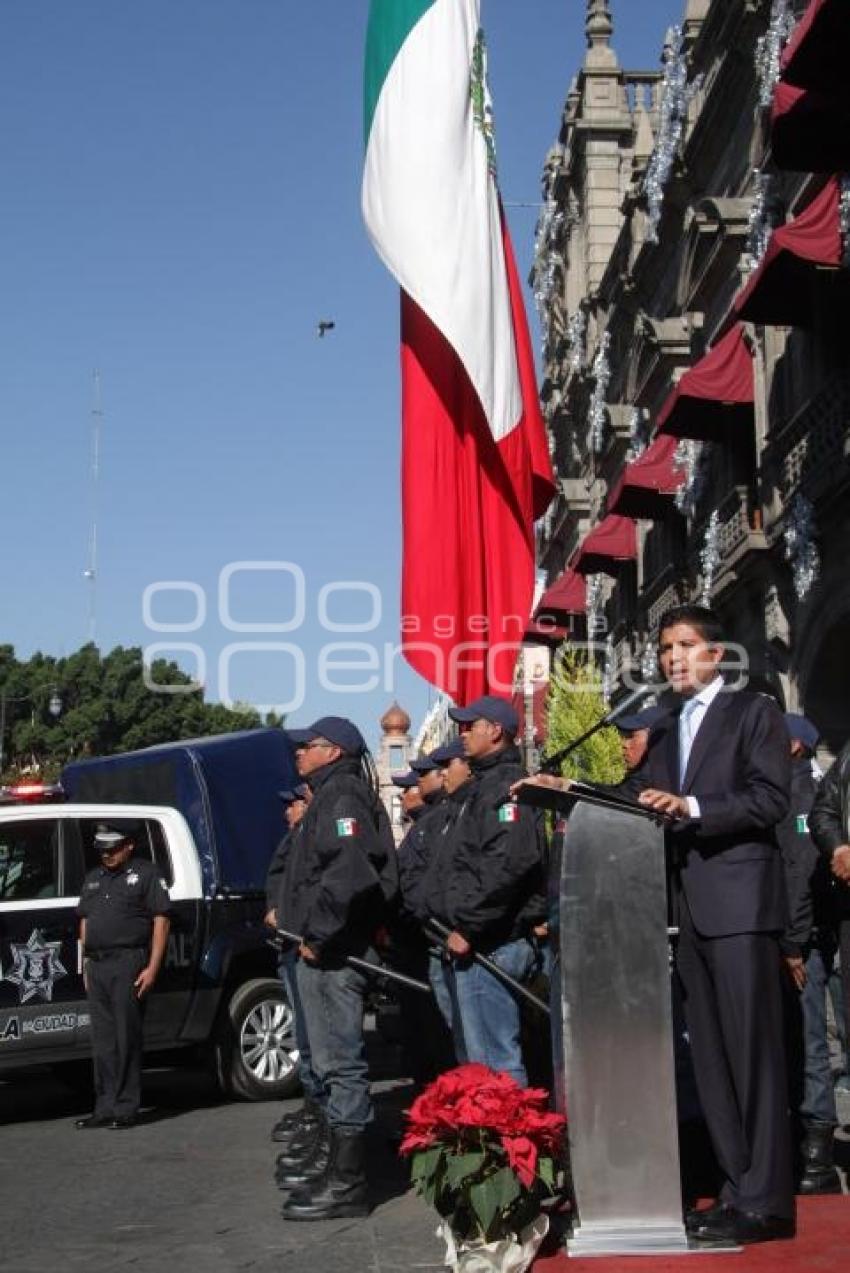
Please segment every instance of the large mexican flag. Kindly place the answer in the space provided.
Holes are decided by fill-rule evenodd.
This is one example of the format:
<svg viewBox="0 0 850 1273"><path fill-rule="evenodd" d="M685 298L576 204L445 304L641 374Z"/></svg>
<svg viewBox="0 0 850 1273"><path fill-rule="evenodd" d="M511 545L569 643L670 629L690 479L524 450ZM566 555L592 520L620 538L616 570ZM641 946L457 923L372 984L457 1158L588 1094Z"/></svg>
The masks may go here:
<svg viewBox="0 0 850 1273"><path fill-rule="evenodd" d="M533 524L552 499L553 480L521 290L496 182L496 155L478 0L372 0L367 41L365 87L366 158L363 185L363 214L375 248L401 286L403 563L402 644L411 666L462 704L486 691L511 695L516 652L531 611L534 576Z"/></svg>

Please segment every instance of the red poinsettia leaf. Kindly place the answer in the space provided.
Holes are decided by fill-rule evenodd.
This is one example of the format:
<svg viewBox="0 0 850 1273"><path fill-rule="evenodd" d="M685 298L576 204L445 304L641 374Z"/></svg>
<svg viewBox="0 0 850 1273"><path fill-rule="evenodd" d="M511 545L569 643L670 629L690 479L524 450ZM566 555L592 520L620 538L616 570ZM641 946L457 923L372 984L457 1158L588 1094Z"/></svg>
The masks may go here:
<svg viewBox="0 0 850 1273"><path fill-rule="evenodd" d="M502 1140L510 1165L522 1184L528 1189L533 1185L536 1171L537 1159L537 1148L529 1138L524 1136L505 1136Z"/></svg>

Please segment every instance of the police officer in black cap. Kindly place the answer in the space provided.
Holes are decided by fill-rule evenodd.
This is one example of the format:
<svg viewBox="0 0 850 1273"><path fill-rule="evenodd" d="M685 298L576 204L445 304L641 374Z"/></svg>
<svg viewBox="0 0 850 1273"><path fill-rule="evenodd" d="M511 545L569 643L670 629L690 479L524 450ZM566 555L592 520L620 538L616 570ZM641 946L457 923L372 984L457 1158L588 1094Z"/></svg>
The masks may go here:
<svg viewBox="0 0 850 1273"><path fill-rule="evenodd" d="M426 866L420 889L420 918L425 922L430 915L447 924L450 909L446 899L446 888L450 877L451 829L470 792L473 780L473 772L461 738L457 737L432 751L431 758L439 765L442 772L445 797L444 811ZM456 1059L460 1064L467 1060L456 997L452 958L444 948L441 953L432 952L429 962L429 978L437 1005L452 1036Z"/></svg>
<svg viewBox="0 0 850 1273"><path fill-rule="evenodd" d="M509 1073L524 1086L527 1080L520 1044L520 1007L514 994L490 972L470 958L474 950L486 955L517 980L527 980L535 967L535 954L528 935L546 916L542 822L533 810L512 802L509 789L524 776L515 739L519 726L516 712L506 700L488 694L461 708L449 708L449 714L458 724L466 755L475 778L449 833L448 875L443 904L447 923L452 930L445 943L454 960L454 977L467 1058Z"/></svg>
<svg viewBox="0 0 850 1273"><path fill-rule="evenodd" d="M422 808L399 846L398 855L402 917L420 924L424 916L420 894L432 848L446 820L446 801L441 767L432 755L424 754L411 761L411 774L415 776L418 791L422 801Z"/></svg>
<svg viewBox="0 0 850 1273"><path fill-rule="evenodd" d="M318 1138L322 1123L323 1089L312 1065L309 1038L298 991L296 974L297 952L291 944L280 957L279 970L293 1013L295 1039L298 1052L298 1068L304 1099L300 1108L281 1117L272 1128L271 1139L284 1146L277 1160L278 1168L290 1168ZM283 805L287 831L275 850L268 870L266 884L266 924L275 931L280 923L285 929L286 923L280 908L280 896L286 864L293 843L298 836L311 794L309 786L305 783L278 793Z"/></svg>
<svg viewBox="0 0 850 1273"><path fill-rule="evenodd" d="M282 1210L285 1220L305 1220L366 1215L369 1209L365 1171L365 1131L372 1114L363 1028L364 1002L369 983L366 976L346 963L349 954L377 962L375 943L397 898L398 882L395 848L373 765L360 731L347 719L328 716L305 729L289 731L300 777L308 782L314 795L302 822L302 832L289 855L280 904L288 928L302 936L296 975L310 1040L313 1065L327 1095L325 1105L326 1133L308 1159L287 1176L278 1175L278 1187L293 1190Z"/></svg>
<svg viewBox="0 0 850 1273"><path fill-rule="evenodd" d="M93 1053L95 1100L94 1113L76 1122L78 1129L106 1127L123 1130L136 1124L141 1098L142 1025L145 1000L158 975L167 947L170 899L154 865L148 860L134 858L135 841L129 832L101 824L95 833L94 844L102 863L85 877L77 911L80 921L80 940L84 955L84 977L89 1000Z"/></svg>
<svg viewBox="0 0 850 1273"><path fill-rule="evenodd" d="M397 970L420 980L427 979L429 967L429 940L423 928L426 913L423 905L422 890L430 858L446 818L446 802L441 768L433 753L413 761L409 773L392 780L404 792L402 799L412 823L398 848L400 907L392 932L392 963ZM417 1085L422 1086L455 1064L450 1031L433 998L412 990L398 989L397 994L401 1015L402 1042L409 1073Z"/></svg>

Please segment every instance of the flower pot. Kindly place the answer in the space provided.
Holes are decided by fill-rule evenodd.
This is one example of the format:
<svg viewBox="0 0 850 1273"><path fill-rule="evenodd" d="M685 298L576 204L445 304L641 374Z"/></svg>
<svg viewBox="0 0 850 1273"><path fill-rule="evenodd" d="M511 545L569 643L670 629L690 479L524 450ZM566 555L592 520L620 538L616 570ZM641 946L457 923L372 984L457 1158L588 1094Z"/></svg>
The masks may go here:
<svg viewBox="0 0 850 1273"><path fill-rule="evenodd" d="M518 1234L511 1233L499 1239L489 1242L479 1242L458 1241L447 1222L441 1222L436 1234L444 1239L446 1246L445 1265L457 1273L524 1273L530 1266L548 1230L549 1218L541 1214Z"/></svg>

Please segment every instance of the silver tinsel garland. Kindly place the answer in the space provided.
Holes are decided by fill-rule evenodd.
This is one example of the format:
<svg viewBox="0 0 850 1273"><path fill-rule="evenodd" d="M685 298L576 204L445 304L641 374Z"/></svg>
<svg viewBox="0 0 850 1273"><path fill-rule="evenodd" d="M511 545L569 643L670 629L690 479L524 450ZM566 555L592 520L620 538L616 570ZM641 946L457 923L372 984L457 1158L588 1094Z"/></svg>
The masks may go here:
<svg viewBox="0 0 850 1273"><path fill-rule="evenodd" d="M648 448L650 437L650 426L648 412L644 409L634 406L630 415L628 448L625 457L627 463L633 462Z"/></svg>
<svg viewBox="0 0 850 1273"><path fill-rule="evenodd" d="M562 263L557 246L564 220L564 216L552 194L547 194L537 224L532 282L534 296L540 324L544 350L548 345L551 326L551 303L555 288L559 267Z"/></svg>
<svg viewBox="0 0 850 1273"><path fill-rule="evenodd" d="M772 233L772 227L767 215L767 203L773 183L773 177L757 168L754 171L754 195L748 218L748 227L745 251L749 270L755 269L764 256Z"/></svg>
<svg viewBox="0 0 850 1273"><path fill-rule="evenodd" d="M568 350L567 366L571 373L577 373L583 368L586 358L586 342L587 316L584 310L578 309L569 318L566 328L566 339Z"/></svg>
<svg viewBox="0 0 850 1273"><path fill-rule="evenodd" d="M759 89L759 103L764 109L771 105L774 88L779 78L781 54L795 23L790 0L773 0L769 22L768 31L756 42L755 59L755 66Z"/></svg>
<svg viewBox="0 0 850 1273"><path fill-rule="evenodd" d="M613 633L609 632L606 638L601 690L603 699L607 706L610 702L614 686L614 642Z"/></svg>
<svg viewBox="0 0 850 1273"><path fill-rule="evenodd" d="M720 561L719 542L719 512L715 509L711 515L706 529L703 546L700 552L700 562L702 574L702 588L700 596L700 605L710 606L712 589Z"/></svg>
<svg viewBox="0 0 850 1273"><path fill-rule="evenodd" d="M794 499L788 512L786 524L783 532L786 558L791 564L795 593L800 602L805 599L820 574L820 554L814 541L815 527L812 503L799 493Z"/></svg>
<svg viewBox="0 0 850 1273"><path fill-rule="evenodd" d="M588 448L595 453L601 452L604 446L607 415L605 404L607 391L611 376L611 368L608 359L611 337L607 330L602 333L592 367L592 374L594 378L594 387L588 411Z"/></svg>
<svg viewBox="0 0 850 1273"><path fill-rule="evenodd" d="M703 82L701 76L689 84L682 28L677 25L669 29L662 58L663 74L661 90L659 127L653 151L649 160L643 182L643 189L648 205L647 241L657 244L665 190L681 140L687 116L688 104Z"/></svg>
<svg viewBox="0 0 850 1273"><path fill-rule="evenodd" d="M841 189L839 207L839 218L843 249L843 264L845 268L850 268L850 176L845 174L841 179Z"/></svg>
<svg viewBox="0 0 850 1273"><path fill-rule="evenodd" d="M678 444L674 453L673 464L675 469L685 474L685 481L675 494L674 499L677 510L687 517L693 517L705 486L709 455L708 445L691 439L682 439Z"/></svg>
<svg viewBox="0 0 850 1273"><path fill-rule="evenodd" d="M647 684L655 683L659 674L657 645L652 640L647 640L641 656L640 673L642 681Z"/></svg>
<svg viewBox="0 0 850 1273"><path fill-rule="evenodd" d="M587 577L586 584L586 609L588 638L592 641L600 631L604 631L605 623L602 613L603 599L602 595L603 585L603 576L599 574L592 574Z"/></svg>

